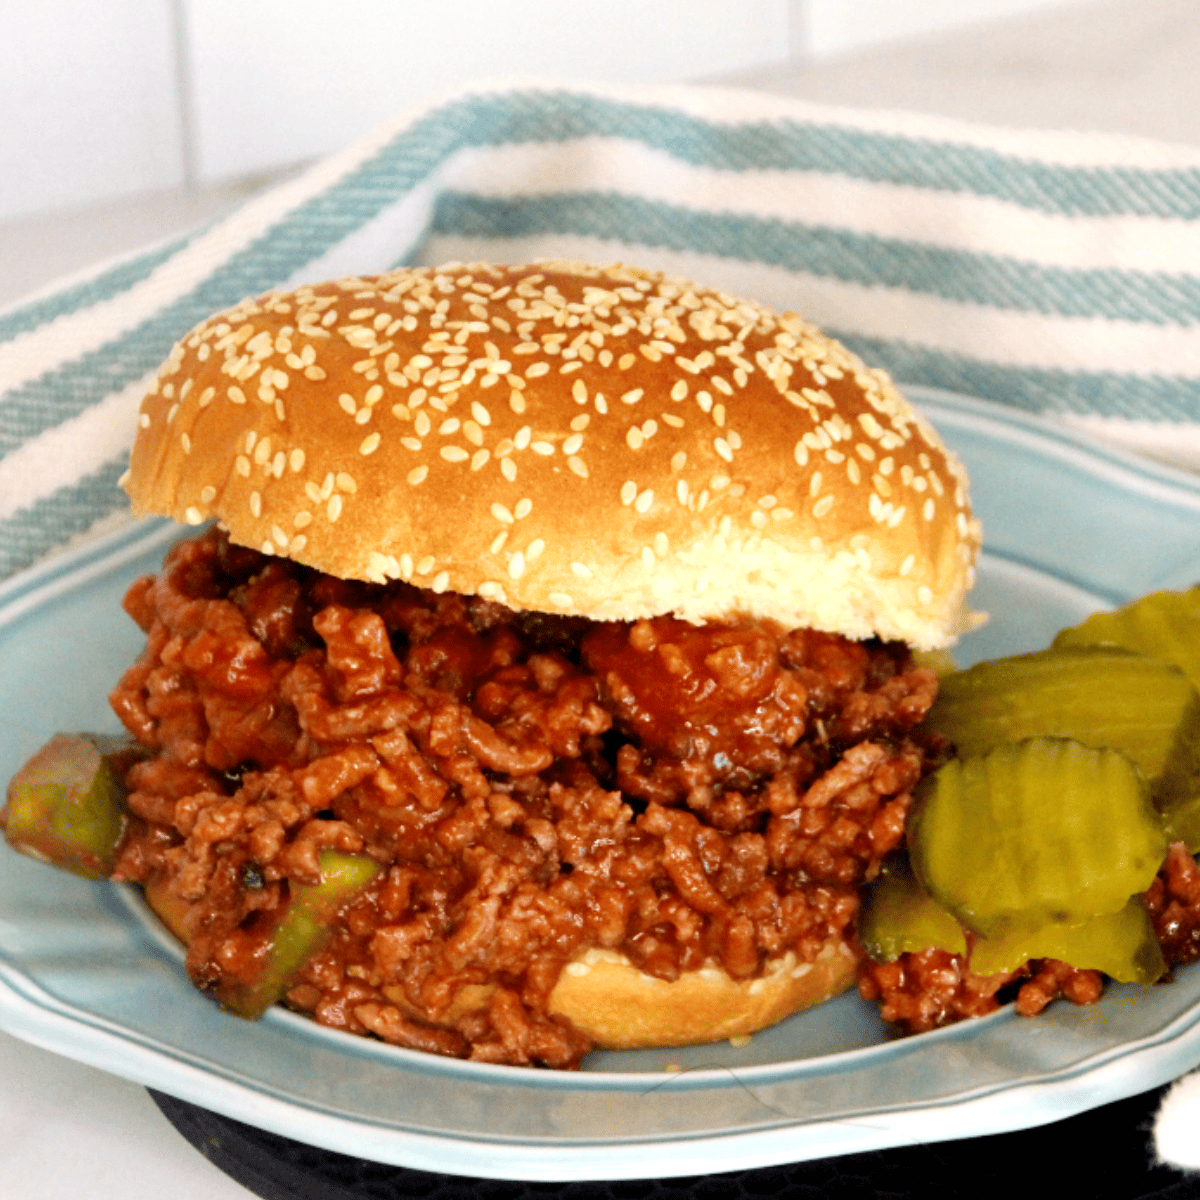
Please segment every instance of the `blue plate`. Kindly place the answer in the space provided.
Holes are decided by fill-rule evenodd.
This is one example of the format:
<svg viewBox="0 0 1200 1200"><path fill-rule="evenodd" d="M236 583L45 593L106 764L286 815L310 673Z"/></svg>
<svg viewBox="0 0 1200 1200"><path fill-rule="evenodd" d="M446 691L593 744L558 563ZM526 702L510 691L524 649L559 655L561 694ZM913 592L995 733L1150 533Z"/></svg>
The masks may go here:
<svg viewBox="0 0 1200 1200"><path fill-rule="evenodd" d="M613 1179L718 1172L891 1146L997 1132L1047 1122L1163 1083L1200 1063L1200 969L1182 968L1168 987L1111 986L1099 1004L1083 1010L1061 1002L1032 1022L1005 1012L918 1037L894 1041L872 1010L851 994L764 1031L745 1046L722 1045L660 1052L596 1053L581 1073L524 1070L444 1060L329 1031L280 1009L251 1024L221 1013L186 982L179 953L128 889L81 881L0 847L0 1027L31 1042L262 1128L344 1153L431 1171L533 1180ZM959 648L961 662L1044 646L1056 630L1095 610L1158 587L1183 587L1200 579L1200 482L1111 450L1043 422L977 401L914 389L911 394L968 465L987 544L974 600L993 619ZM6 778L57 729L117 729L103 697L140 648L141 635L119 606L130 579L156 569L177 528L156 523L139 526L0 587L0 775Z"/></svg>

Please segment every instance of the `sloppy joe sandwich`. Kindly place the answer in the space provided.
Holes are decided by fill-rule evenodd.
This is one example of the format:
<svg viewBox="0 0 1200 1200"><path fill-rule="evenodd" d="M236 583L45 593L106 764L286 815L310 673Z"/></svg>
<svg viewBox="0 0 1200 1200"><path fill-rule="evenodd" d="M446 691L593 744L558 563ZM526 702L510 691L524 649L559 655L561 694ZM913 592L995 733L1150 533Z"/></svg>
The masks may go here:
<svg viewBox="0 0 1200 1200"><path fill-rule="evenodd" d="M147 633L146 651L115 688L111 703L144 752L124 770L127 819L110 873L136 883L187 946L191 978L235 1011L252 1013L277 1000L328 1025L408 1047L502 1063L574 1067L591 1047L668 1046L742 1036L850 987L860 955L854 931L860 891L902 839L913 787L938 764L945 743L921 730L938 681L911 653L948 646L971 621L964 605L980 540L961 466L886 378L798 317L641 269L550 262L518 267L476 264L402 270L265 295L209 319L176 346L145 400L125 486L137 511L209 528L171 551L162 573L132 586L125 607Z"/></svg>

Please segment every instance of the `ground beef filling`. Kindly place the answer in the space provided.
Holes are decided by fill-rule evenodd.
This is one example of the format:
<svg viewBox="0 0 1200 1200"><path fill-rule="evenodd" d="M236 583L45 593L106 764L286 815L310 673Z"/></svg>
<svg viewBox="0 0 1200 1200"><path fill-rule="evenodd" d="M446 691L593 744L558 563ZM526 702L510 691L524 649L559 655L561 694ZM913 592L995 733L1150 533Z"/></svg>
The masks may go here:
<svg viewBox="0 0 1200 1200"><path fill-rule="evenodd" d="M133 823L115 873L121 880L162 881L185 912L189 974L204 989L251 976L261 962L265 935L294 887L318 882L321 848L369 855L386 869L338 916L333 940L302 972L285 1001L323 1024L424 1050L502 1063L575 1067L591 1045L546 1007L563 964L586 946L617 949L644 971L668 980L713 961L741 980L787 950L810 962L829 937L852 939L859 889L901 839L912 789L941 751L916 730L937 693L934 675L913 665L904 647L750 623L695 627L667 618L613 625L515 612L476 597L343 581L240 548L215 531L173 549L160 575L135 582L125 607L147 634L147 648L111 694L113 709L153 755L128 772Z"/></svg>

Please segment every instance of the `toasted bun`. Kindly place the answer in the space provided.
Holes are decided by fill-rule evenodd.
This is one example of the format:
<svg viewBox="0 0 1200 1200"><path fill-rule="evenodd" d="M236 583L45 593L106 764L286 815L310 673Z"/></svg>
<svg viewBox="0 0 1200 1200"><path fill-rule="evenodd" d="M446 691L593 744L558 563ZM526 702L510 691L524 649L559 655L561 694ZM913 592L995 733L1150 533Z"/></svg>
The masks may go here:
<svg viewBox="0 0 1200 1200"><path fill-rule="evenodd" d="M644 973L617 952L595 948L585 949L566 965L549 997L548 1012L566 1018L601 1049L616 1050L698 1045L752 1034L802 1010L817 1005L845 991L855 982L857 956L844 941L830 938L812 963L801 963L792 950L768 962L761 976L737 982L716 965L687 972L668 982ZM468 984L461 988L441 1020L449 1028L467 1014L487 1008L495 989L495 984ZM409 1003L401 986L384 987L383 992L408 1015L421 1019L424 1015Z"/></svg>
<svg viewBox="0 0 1200 1200"><path fill-rule="evenodd" d="M354 278L248 300L200 325L176 347L144 402L126 486L136 512L166 514L193 525L217 517L239 543L293 558L337 576L379 581L398 576L428 588L489 596L512 607L623 621L672 612L694 623L738 614L861 637L880 635L926 649L948 645L962 629L979 537L961 467L886 378L793 314L776 315L749 301L633 268L544 262L533 266L455 265Z"/></svg>
<svg viewBox="0 0 1200 1200"><path fill-rule="evenodd" d="M550 997L549 1010L567 1019L604 1049L627 1049L693 1045L750 1035L804 1009L820 1004L852 986L856 972L856 956L843 941L830 939L812 963L800 963L792 952L770 961L761 977L737 982L715 965L686 973L670 983L645 974L616 952L594 949L587 950L564 969Z"/></svg>

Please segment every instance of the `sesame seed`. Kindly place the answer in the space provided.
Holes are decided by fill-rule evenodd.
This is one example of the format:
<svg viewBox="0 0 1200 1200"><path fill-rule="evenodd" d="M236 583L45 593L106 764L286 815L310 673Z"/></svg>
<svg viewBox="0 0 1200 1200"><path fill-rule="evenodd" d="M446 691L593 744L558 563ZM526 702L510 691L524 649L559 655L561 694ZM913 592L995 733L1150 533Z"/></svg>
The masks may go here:
<svg viewBox="0 0 1200 1200"><path fill-rule="evenodd" d="M671 399L675 401L679 401L685 399L688 394L689 389L686 381L680 379L674 385L670 393Z"/></svg>
<svg viewBox="0 0 1200 1200"><path fill-rule="evenodd" d="M687 455L685 451L680 450L673 455L671 461L671 468L673 472L678 473L686 465Z"/></svg>
<svg viewBox="0 0 1200 1200"><path fill-rule="evenodd" d="M509 458L503 458L500 462L501 472L509 482L515 481L517 476L517 468L513 459Z"/></svg>
<svg viewBox="0 0 1200 1200"><path fill-rule="evenodd" d="M515 551L509 560L507 570L510 577L515 580L521 578L525 571L525 557L521 551Z"/></svg>
<svg viewBox="0 0 1200 1200"><path fill-rule="evenodd" d="M562 448L564 454L571 455L575 454L581 447L583 443L583 435L580 433L575 433L564 441Z"/></svg>
<svg viewBox="0 0 1200 1200"><path fill-rule="evenodd" d="M327 517L330 522L336 522L342 511L343 502L341 496L335 494L329 498L326 507L326 513Z"/></svg>
<svg viewBox="0 0 1200 1200"><path fill-rule="evenodd" d="M640 428L633 426L627 432L626 437L626 441L630 448L636 451L642 448L645 440L644 436Z"/></svg>
<svg viewBox="0 0 1200 1200"><path fill-rule="evenodd" d="M462 448L457 446L445 446L440 449L440 456L445 460L449 462L459 462L466 461L470 456L468 452Z"/></svg>
<svg viewBox="0 0 1200 1200"><path fill-rule="evenodd" d="M353 476L345 472L338 472L335 478L336 486L341 490L352 494L357 491L357 483Z"/></svg>
<svg viewBox="0 0 1200 1200"><path fill-rule="evenodd" d="M430 589L436 593L441 593L445 591L449 584L449 573L446 571L441 571L434 579Z"/></svg>
<svg viewBox="0 0 1200 1200"><path fill-rule="evenodd" d="M505 524L511 525L514 521L513 515L507 507L499 503L493 503L490 510L493 517Z"/></svg>
<svg viewBox="0 0 1200 1200"><path fill-rule="evenodd" d="M634 389L622 394L621 399L625 404L630 405L637 403L644 395L644 389Z"/></svg>
<svg viewBox="0 0 1200 1200"><path fill-rule="evenodd" d="M909 554L901 563L899 569L900 576L904 577L911 573L915 565L915 555Z"/></svg>
<svg viewBox="0 0 1200 1200"><path fill-rule="evenodd" d="M813 507L813 513L815 517L822 518L829 513L834 504L835 498L833 494L829 493L816 502Z"/></svg>
<svg viewBox="0 0 1200 1200"><path fill-rule="evenodd" d="M471 469L474 471L481 469L489 460L491 456L490 451L485 448L481 448L475 452L471 460Z"/></svg>
<svg viewBox="0 0 1200 1200"><path fill-rule="evenodd" d="M769 523L769 516L764 512L757 510L751 514L750 520L753 526L757 529L762 529Z"/></svg>
<svg viewBox="0 0 1200 1200"><path fill-rule="evenodd" d="M197 525L203 522L204 518L200 510L193 506L186 508L185 516L187 523L191 525Z"/></svg>
<svg viewBox="0 0 1200 1200"><path fill-rule="evenodd" d="M524 450L529 447L532 437L532 431L530 426L526 425L517 431L513 439L513 443L516 449L520 450Z"/></svg>
<svg viewBox="0 0 1200 1200"><path fill-rule="evenodd" d="M823 478L821 471L815 471L811 477L810 482L810 495L815 498L820 492L822 486Z"/></svg>
<svg viewBox="0 0 1200 1200"><path fill-rule="evenodd" d="M272 540L281 548L286 549L289 541L287 534L276 524L272 526L271 531Z"/></svg>
<svg viewBox="0 0 1200 1200"><path fill-rule="evenodd" d="M261 517L262 507L261 495L258 491L252 491L248 500L252 515L256 518Z"/></svg>
<svg viewBox="0 0 1200 1200"><path fill-rule="evenodd" d="M931 604L933 599L933 595L931 589L926 586L921 586L918 590L917 594L919 603L927 606Z"/></svg>
<svg viewBox="0 0 1200 1200"><path fill-rule="evenodd" d="M423 482L428 477L428 467L423 465L412 469L407 476L407 482L411 485L415 486Z"/></svg>
<svg viewBox="0 0 1200 1200"><path fill-rule="evenodd" d="M276 478L281 478L284 472L286 465L286 454L281 450L277 451L272 461L271 472Z"/></svg>
<svg viewBox="0 0 1200 1200"><path fill-rule="evenodd" d="M622 505L627 506L633 504L638 495L638 489L636 483L632 481L626 481L622 486L620 493L620 498Z"/></svg>
<svg viewBox="0 0 1200 1200"><path fill-rule="evenodd" d="M555 452L555 448L553 444L549 442L540 440L531 443L530 448L539 455L544 457L553 455Z"/></svg>
<svg viewBox="0 0 1200 1200"><path fill-rule="evenodd" d="M373 432L364 439L359 448L359 453L364 456L372 454L378 447L382 438L378 432Z"/></svg>
<svg viewBox="0 0 1200 1200"><path fill-rule="evenodd" d="M667 534L660 530L655 536L653 543L654 552L658 558L662 559L666 557L669 551L669 540Z"/></svg>
<svg viewBox="0 0 1200 1200"><path fill-rule="evenodd" d="M532 541L526 548L525 552L526 562L534 562L543 552L546 544L544 540L539 538Z"/></svg>
<svg viewBox="0 0 1200 1200"><path fill-rule="evenodd" d="M719 456L727 462L732 462L733 454L732 450L727 440L721 437L714 438L713 444Z"/></svg>
<svg viewBox="0 0 1200 1200"><path fill-rule="evenodd" d="M247 402L245 394L243 390L236 386L232 386L227 389L227 395L230 401L235 404L243 405Z"/></svg>
<svg viewBox="0 0 1200 1200"><path fill-rule="evenodd" d="M150 415L144 412L139 415L139 424L142 429L149 428L151 421Z"/></svg>
<svg viewBox="0 0 1200 1200"><path fill-rule="evenodd" d="M514 517L519 520L525 518L531 513L533 505L531 498L522 498L517 504L514 509Z"/></svg>
<svg viewBox="0 0 1200 1200"><path fill-rule="evenodd" d="M422 440L411 437L404 437L400 439L400 444L405 448L411 451L416 452L421 450L423 445Z"/></svg>
<svg viewBox="0 0 1200 1200"><path fill-rule="evenodd" d="M500 532L493 540L490 547L490 551L493 555L498 554L503 547L508 537L508 530L506 529Z"/></svg>
<svg viewBox="0 0 1200 1200"><path fill-rule="evenodd" d="M436 563L436 558L432 555L427 555L420 560L416 567L416 575L426 575L432 570Z"/></svg>
<svg viewBox="0 0 1200 1200"><path fill-rule="evenodd" d="M587 466L582 459L577 456L571 456L568 460L568 467L573 473L582 478L588 478L589 474Z"/></svg>
<svg viewBox="0 0 1200 1200"><path fill-rule="evenodd" d="M574 605L573 599L569 594L553 592L549 594L550 601L557 607L563 609L571 609ZM570 966L579 964L567 964Z"/></svg>
<svg viewBox="0 0 1200 1200"><path fill-rule="evenodd" d="M641 514L645 514L653 504L654 498L654 491L651 489L644 489L637 497L634 503L635 510Z"/></svg>
<svg viewBox="0 0 1200 1200"><path fill-rule="evenodd" d="M654 553L650 546L643 546L641 552L641 559L644 567L649 571L653 570L656 564Z"/></svg>
<svg viewBox="0 0 1200 1200"><path fill-rule="evenodd" d="M593 572L585 564L575 561L570 564L572 572L577 578L584 579L588 579L592 578Z"/></svg>

